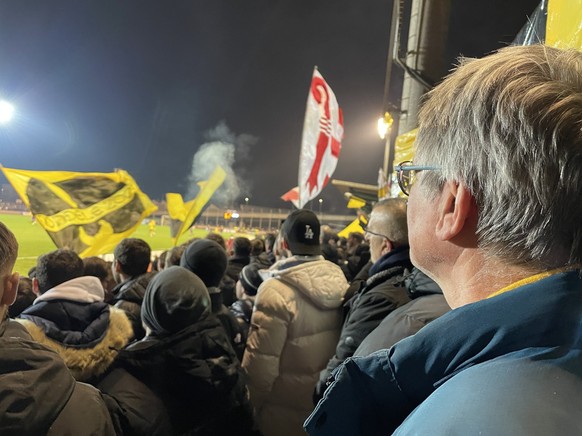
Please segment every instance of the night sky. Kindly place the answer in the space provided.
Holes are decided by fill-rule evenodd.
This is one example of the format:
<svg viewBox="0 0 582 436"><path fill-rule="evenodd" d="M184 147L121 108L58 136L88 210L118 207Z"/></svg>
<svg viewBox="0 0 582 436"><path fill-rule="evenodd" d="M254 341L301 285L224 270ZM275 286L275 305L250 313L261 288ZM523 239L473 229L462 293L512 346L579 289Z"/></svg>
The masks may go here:
<svg viewBox="0 0 582 436"><path fill-rule="evenodd" d="M229 201L234 205L247 195L254 206L289 207L278 197L297 184L298 161L305 104L313 67L317 66L334 91L344 112L345 136L335 178L375 184L383 156L383 144L376 134L375 124L382 111L386 59L392 3L387 1L307 0L188 1L54 0L47 1L1 0L0 5L0 96L16 105L17 117L10 125L0 126L0 163L7 167L36 170L109 171L120 167L130 172L144 191L153 199L163 199L166 192L189 193L193 157L202 144L216 139L217 131L235 142L234 167L240 193ZM539 1L535 0L493 1L453 0L446 63L451 64L457 55L479 56L511 42ZM340 193L330 185L323 190L324 211L345 213Z"/></svg>

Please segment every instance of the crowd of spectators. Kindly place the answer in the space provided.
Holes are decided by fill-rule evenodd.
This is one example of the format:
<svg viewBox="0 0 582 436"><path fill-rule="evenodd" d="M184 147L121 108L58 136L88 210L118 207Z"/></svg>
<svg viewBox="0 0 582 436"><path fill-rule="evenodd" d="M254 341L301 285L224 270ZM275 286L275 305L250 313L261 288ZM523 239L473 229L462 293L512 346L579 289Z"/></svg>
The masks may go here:
<svg viewBox="0 0 582 436"><path fill-rule="evenodd" d="M42 255L25 278L12 271L18 255L18 242L8 228L0 222L0 426L1 434L150 435L291 435L467 434L581 434L579 405L582 400L582 282L580 270L582 259L579 192L582 187L582 54L533 45L508 48L483 59L465 63L430 94L421 113L415 163L397 165L400 188L410 199L396 198L376 202L363 229L342 239L307 209L292 211L277 233L254 239L236 237L229 246L216 232L169 249L154 259L146 241L130 237L118 243L111 264L99 258L82 259L71 250L61 249Z"/></svg>

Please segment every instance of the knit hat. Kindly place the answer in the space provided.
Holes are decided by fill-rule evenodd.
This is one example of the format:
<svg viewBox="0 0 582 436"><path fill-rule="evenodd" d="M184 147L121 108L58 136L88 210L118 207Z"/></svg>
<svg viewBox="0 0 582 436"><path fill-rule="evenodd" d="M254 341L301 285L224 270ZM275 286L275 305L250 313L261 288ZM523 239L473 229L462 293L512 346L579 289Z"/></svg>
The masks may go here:
<svg viewBox="0 0 582 436"><path fill-rule="evenodd" d="M147 286L142 305L141 313L142 321L152 332L154 336L173 334L207 317L211 312L211 303L207 288L201 280L193 273L183 268L176 266L172 266L155 275Z"/></svg>
<svg viewBox="0 0 582 436"><path fill-rule="evenodd" d="M320 241L320 224L318 218L312 211L301 209L292 212L286 219L283 225L282 232L292 254L295 255L317 255L321 254Z"/></svg>
<svg viewBox="0 0 582 436"><path fill-rule="evenodd" d="M181 259L180 265L197 275L204 283L208 287L217 287L224 276L227 266L227 255L224 249L217 243L211 240L205 239L201 239L195 241L188 246Z"/></svg>
<svg viewBox="0 0 582 436"><path fill-rule="evenodd" d="M253 296L257 294L257 291L263 280L259 274L260 265L254 263L246 266L242 269L240 274L239 279L247 295Z"/></svg>

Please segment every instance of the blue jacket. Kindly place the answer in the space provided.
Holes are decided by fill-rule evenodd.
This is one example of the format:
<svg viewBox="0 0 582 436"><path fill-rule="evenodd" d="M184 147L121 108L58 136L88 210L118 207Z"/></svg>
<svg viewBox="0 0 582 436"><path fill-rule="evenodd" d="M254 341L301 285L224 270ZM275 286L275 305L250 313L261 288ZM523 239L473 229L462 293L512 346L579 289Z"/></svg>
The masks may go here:
<svg viewBox="0 0 582 436"><path fill-rule="evenodd" d="M367 357L349 359L334 372L335 380L326 391L323 399L305 423L306 430L312 435L344 434L357 435L389 434L398 430L402 434L563 434L578 434L582 432L582 413L567 413L582 404L582 281L579 270L557 274L494 297L461 307L442 316L411 337L404 339L388 350L381 350ZM545 422L544 427L536 426L536 422Z"/></svg>

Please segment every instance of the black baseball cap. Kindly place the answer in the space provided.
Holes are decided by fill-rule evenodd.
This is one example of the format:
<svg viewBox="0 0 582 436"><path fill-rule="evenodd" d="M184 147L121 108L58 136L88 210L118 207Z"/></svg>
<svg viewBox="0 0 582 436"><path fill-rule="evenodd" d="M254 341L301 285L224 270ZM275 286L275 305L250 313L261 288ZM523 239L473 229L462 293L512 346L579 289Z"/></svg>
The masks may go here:
<svg viewBox="0 0 582 436"><path fill-rule="evenodd" d="M282 231L291 253L295 255L321 255L320 240L320 224L316 215L310 210L299 209L292 212L286 219L283 225Z"/></svg>

